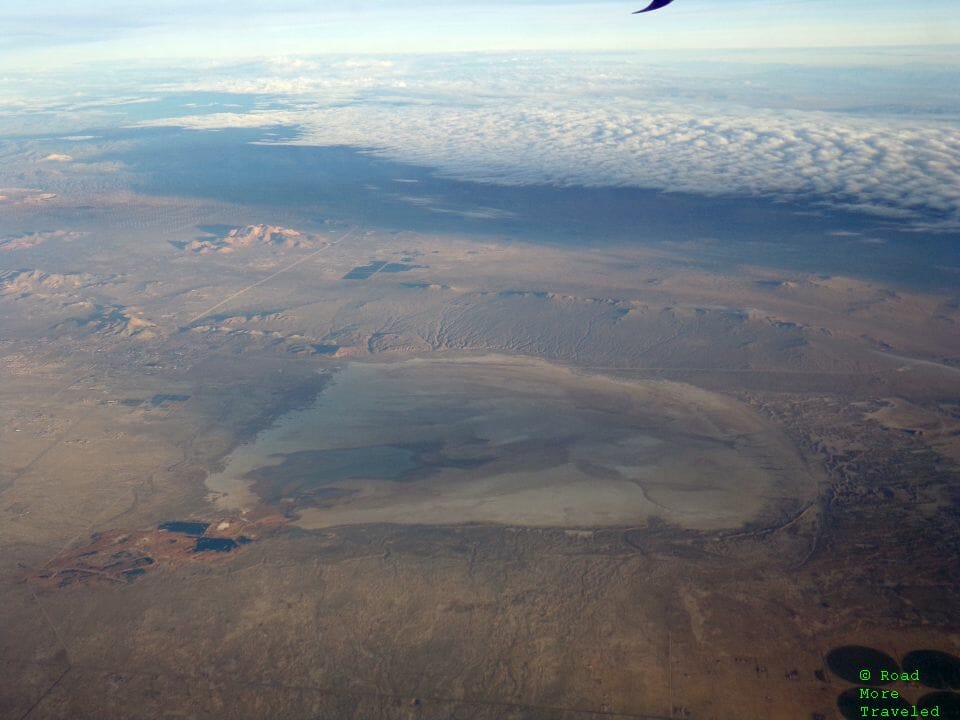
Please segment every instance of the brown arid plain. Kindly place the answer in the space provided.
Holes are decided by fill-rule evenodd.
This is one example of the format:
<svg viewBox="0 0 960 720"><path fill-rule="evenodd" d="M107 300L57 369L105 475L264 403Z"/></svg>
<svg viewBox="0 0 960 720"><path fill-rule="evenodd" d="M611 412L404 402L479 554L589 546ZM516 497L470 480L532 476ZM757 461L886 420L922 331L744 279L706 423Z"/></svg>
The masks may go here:
<svg viewBox="0 0 960 720"><path fill-rule="evenodd" d="M917 647L957 654L960 647L960 310L956 297L855 278L758 266L706 269L684 262L696 247L615 243L577 249L505 236L397 230L206 200L106 192L94 200L39 189L0 189L4 228L0 246L0 714L4 718L472 718L814 720L838 717L837 696L853 685L830 671L824 658L835 647L864 644L899 658ZM914 702L926 690L913 685L904 692Z"/></svg>

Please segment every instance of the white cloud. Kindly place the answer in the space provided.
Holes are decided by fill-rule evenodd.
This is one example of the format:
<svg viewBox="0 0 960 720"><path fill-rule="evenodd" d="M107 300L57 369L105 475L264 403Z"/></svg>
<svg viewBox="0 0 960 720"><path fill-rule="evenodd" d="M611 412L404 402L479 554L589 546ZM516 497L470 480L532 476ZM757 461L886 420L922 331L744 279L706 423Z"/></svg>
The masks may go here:
<svg viewBox="0 0 960 720"><path fill-rule="evenodd" d="M882 217L933 218L946 227L960 227L960 132L946 122L881 120L818 112L741 110L737 111L597 98L591 103L538 98L539 102L409 103L380 108L357 102L331 107L306 107L296 110L198 116L163 122L194 128L256 127L298 124L301 133L294 145L351 145L400 161L434 167L450 177L499 184L552 184L566 186L628 186L707 194L769 195L807 198Z"/></svg>
<svg viewBox="0 0 960 720"><path fill-rule="evenodd" d="M171 93L197 93L196 102L154 103L157 110L196 113L217 108L228 111L148 121L139 125L178 125L196 129L296 127L295 144L353 146L394 159L435 168L447 176L493 183L627 186L711 194L767 195L812 200L802 211L815 211L819 203L885 218L910 220L912 229L960 229L960 111L955 76L946 62L917 63L909 53L885 51L883 70L854 68L846 56L834 67L823 54L799 55L784 63L779 56L697 54L687 56L614 53L605 55L532 53L417 56L280 56L258 63L158 69L117 88L92 87L56 79L25 108L14 98L28 86L12 85L14 100L0 101L0 135L6 126L20 132L78 133L135 122L142 103L164 100ZM249 111L233 111L231 98L204 97L199 93L250 95ZM94 160L75 146L43 150L68 150L79 162ZM869 107L887 108L870 115Z"/></svg>

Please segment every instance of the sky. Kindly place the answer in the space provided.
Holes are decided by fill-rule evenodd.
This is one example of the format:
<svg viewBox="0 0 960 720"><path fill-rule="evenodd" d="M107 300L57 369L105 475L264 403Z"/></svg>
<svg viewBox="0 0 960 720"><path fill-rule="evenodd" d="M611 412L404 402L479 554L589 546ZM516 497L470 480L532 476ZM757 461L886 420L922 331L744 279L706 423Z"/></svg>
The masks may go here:
<svg viewBox="0 0 960 720"><path fill-rule="evenodd" d="M523 50L629 50L739 48L841 47L960 44L960 9L956 0L678 0L671 7L635 17L630 12L646 5L646 0L575 2L568 0L274 0L153 0L149 3L114 0L67 2L60 0L0 0L0 68L41 70L94 62L176 61L191 58L230 60L288 54L349 53L392 53Z"/></svg>
<svg viewBox="0 0 960 720"><path fill-rule="evenodd" d="M254 127L264 141L319 146L344 145L430 168L447 176L486 183L637 187L713 195L764 196L853 210L921 232L960 232L960 0L680 0L654 13L631 15L646 2L408 0L275 0L153 0L147 13L144 2L36 0L0 2L0 140L62 135L63 147L46 148L37 160L49 172L53 162L61 175L102 170L110 130L161 126L206 131ZM104 137L78 143L69 136Z"/></svg>

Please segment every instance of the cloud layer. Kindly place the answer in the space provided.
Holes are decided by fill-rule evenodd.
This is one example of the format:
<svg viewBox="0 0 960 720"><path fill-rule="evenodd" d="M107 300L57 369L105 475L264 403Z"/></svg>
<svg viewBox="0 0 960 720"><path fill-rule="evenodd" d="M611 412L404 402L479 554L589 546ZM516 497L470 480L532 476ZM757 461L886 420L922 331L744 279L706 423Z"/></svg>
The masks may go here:
<svg viewBox="0 0 960 720"><path fill-rule="evenodd" d="M409 68L384 59L325 66L279 58L261 76L222 79L186 89L260 93L274 98L270 108L167 119L153 123L198 128L297 126L296 145L352 145L400 161L429 166L451 177L491 183L637 187L708 194L766 195L811 200L890 218L909 218L917 228L952 230L960 229L960 131L953 116L876 115L822 110L827 101L796 102L772 80L706 70L700 64L681 71L620 68L610 61L588 66L579 58L545 60L541 67L504 58L435 59L428 67ZM824 94L834 91L824 82Z"/></svg>
<svg viewBox="0 0 960 720"><path fill-rule="evenodd" d="M392 113L369 113L365 108L349 107L314 111L301 118L302 144L368 146L391 158L435 167L457 178L504 184L541 184L638 187L711 194L762 194L814 198L833 204L853 207L875 214L960 220L960 133L949 127L882 123L834 117L823 113L721 115L675 107L637 108L632 111L562 107L488 107L469 109L411 106Z"/></svg>

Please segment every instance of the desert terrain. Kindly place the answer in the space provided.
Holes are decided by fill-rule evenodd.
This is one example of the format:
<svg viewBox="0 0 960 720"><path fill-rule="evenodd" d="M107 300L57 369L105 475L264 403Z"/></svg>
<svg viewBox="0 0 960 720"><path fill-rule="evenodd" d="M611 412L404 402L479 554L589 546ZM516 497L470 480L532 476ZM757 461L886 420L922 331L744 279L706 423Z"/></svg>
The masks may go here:
<svg viewBox="0 0 960 720"><path fill-rule="evenodd" d="M373 222L327 205L253 203L132 186L86 194L25 164L19 176L37 186L0 189L0 628L0 716L7 718L628 718L652 720L820 720L841 717L837 698L855 686L830 659L837 648L866 645L900 661L914 650L960 655L960 306L955 289L894 282L867 274L813 272L789 258L749 264L705 238L632 243L629 233L578 246L476 224L458 233L439 212L435 226L384 210ZM912 703L937 688L914 682L903 693Z"/></svg>

